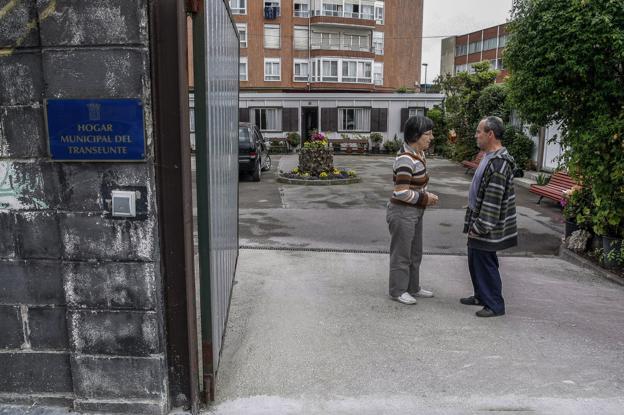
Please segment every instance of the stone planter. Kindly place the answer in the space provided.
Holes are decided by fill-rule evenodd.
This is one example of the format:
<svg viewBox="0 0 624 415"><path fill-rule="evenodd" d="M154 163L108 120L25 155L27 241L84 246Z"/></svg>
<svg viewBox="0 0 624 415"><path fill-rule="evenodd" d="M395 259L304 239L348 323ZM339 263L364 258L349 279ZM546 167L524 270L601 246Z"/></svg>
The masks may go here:
<svg viewBox="0 0 624 415"><path fill-rule="evenodd" d="M602 236L593 234L591 239L589 245L590 252L593 252L604 247L603 246Z"/></svg>
<svg viewBox="0 0 624 415"><path fill-rule="evenodd" d="M309 173L312 176L318 176L321 172L333 170L333 149L330 147L325 147L321 148L302 148L299 153L299 169L303 172Z"/></svg>

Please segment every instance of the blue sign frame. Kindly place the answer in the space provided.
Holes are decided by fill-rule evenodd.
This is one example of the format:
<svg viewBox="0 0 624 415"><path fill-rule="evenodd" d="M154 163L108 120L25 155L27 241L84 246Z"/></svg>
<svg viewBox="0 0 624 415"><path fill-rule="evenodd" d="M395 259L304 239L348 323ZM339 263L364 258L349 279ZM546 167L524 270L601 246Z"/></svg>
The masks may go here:
<svg viewBox="0 0 624 415"><path fill-rule="evenodd" d="M73 161L77 162L90 161L145 161L145 140L143 107L141 99L47 99L45 103L46 107L46 123L48 135L49 151L51 159L57 161Z"/></svg>

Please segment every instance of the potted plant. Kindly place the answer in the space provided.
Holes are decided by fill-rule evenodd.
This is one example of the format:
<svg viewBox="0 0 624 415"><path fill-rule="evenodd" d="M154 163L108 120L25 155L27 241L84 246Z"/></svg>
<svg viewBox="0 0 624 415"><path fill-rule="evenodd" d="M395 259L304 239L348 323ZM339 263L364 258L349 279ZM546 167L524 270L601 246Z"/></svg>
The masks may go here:
<svg viewBox="0 0 624 415"><path fill-rule="evenodd" d="M559 203L563 206L563 215L565 222L564 235L566 239L575 231L581 229L589 230L591 226L592 208L593 197L590 189L579 186L574 186L569 190L564 192L564 196Z"/></svg>
<svg viewBox="0 0 624 415"><path fill-rule="evenodd" d="M605 266L609 268L614 268L620 266L624 263L624 259L621 254L624 253L622 249L624 232L624 206L623 208L624 198L621 194L615 195L608 197L596 197L595 202L596 208L593 217L593 228L596 234L602 235L603 258Z"/></svg>
<svg viewBox="0 0 624 415"><path fill-rule="evenodd" d="M290 145L292 149L296 149L300 142L300 135L296 132L289 132L287 136L287 141L289 145Z"/></svg>
<svg viewBox="0 0 624 415"><path fill-rule="evenodd" d="M372 153L378 154L380 151L380 147L382 140L383 142L383 137L382 133L374 132L370 134L371 148Z"/></svg>

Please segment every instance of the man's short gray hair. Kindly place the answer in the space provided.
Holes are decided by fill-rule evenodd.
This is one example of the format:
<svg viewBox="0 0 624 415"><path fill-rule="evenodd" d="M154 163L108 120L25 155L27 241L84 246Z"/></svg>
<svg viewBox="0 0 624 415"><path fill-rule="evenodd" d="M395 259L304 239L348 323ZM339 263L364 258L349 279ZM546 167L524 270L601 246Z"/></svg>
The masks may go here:
<svg viewBox="0 0 624 415"><path fill-rule="evenodd" d="M498 140L502 140L504 131L504 125L503 121L500 117L494 116L483 117L482 121L484 121L484 131L487 133L491 131L493 132L495 136Z"/></svg>

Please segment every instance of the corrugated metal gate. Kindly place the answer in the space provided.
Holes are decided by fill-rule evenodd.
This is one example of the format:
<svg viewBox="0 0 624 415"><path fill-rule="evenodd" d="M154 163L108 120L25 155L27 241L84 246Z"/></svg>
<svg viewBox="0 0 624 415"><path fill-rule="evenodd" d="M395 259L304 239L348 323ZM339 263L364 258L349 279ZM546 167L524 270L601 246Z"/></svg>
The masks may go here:
<svg viewBox="0 0 624 415"><path fill-rule="evenodd" d="M239 81L238 77L239 41L235 25L224 0L204 0L202 9L194 16L193 27L195 90L195 127L197 171L197 196L201 306L203 387L210 399L214 399L215 376L217 372L238 254L238 101Z"/></svg>

